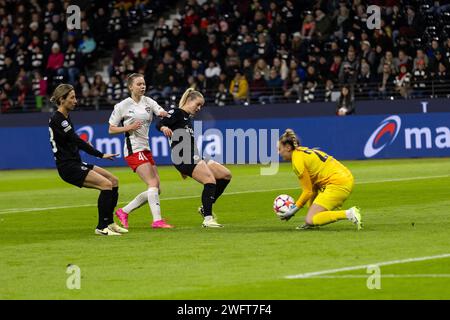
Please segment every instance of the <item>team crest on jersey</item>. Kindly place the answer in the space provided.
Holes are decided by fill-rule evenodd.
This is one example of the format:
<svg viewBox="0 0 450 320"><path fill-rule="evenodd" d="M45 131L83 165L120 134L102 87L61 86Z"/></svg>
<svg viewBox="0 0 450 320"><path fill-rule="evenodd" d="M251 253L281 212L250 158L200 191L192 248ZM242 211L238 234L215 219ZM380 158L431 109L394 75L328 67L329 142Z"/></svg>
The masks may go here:
<svg viewBox="0 0 450 320"><path fill-rule="evenodd" d="M150 107L146 107L145 110L148 111L146 112L150 114L151 112L151 108Z"/></svg>
<svg viewBox="0 0 450 320"><path fill-rule="evenodd" d="M65 120L61 123L62 127L67 127L69 124L67 120Z"/></svg>

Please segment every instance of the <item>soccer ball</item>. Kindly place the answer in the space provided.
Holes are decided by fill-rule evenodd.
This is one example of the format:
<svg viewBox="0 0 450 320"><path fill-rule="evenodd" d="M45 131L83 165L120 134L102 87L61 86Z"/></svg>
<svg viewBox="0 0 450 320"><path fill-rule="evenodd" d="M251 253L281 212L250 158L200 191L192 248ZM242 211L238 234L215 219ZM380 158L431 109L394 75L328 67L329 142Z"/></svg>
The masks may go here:
<svg viewBox="0 0 450 320"><path fill-rule="evenodd" d="M274 211L277 215L284 213L290 209L292 205L296 204L294 200L291 196L284 194L277 196L274 201L273 207Z"/></svg>

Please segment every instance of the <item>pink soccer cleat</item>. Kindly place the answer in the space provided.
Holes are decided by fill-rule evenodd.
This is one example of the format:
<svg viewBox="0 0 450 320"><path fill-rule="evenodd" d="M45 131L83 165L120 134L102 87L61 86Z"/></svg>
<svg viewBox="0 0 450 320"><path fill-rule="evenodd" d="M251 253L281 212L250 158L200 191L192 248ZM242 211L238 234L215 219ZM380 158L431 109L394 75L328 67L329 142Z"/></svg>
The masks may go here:
<svg viewBox="0 0 450 320"><path fill-rule="evenodd" d="M171 225L166 223L164 219L159 220L155 221L152 224L152 228L175 228Z"/></svg>
<svg viewBox="0 0 450 320"><path fill-rule="evenodd" d="M123 208L119 208L116 212L115 214L119 219L121 223L124 228L128 229L129 225L128 224L128 214L121 209Z"/></svg>

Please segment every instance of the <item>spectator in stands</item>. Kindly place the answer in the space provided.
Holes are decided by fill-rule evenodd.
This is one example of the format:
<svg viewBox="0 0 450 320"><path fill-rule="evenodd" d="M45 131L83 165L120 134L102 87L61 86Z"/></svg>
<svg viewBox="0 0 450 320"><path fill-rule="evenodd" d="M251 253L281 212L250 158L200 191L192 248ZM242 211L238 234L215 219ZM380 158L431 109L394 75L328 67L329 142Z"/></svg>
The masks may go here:
<svg viewBox="0 0 450 320"><path fill-rule="evenodd" d="M111 75L111 82L108 84L107 89L107 100L109 104L114 105L123 99L124 95L124 88L122 83L119 77L115 75Z"/></svg>
<svg viewBox="0 0 450 320"><path fill-rule="evenodd" d="M383 72L380 76L379 74L378 83L378 97L384 99L393 95L394 83L395 78L392 74L392 72L389 64L385 64L383 67Z"/></svg>
<svg viewBox="0 0 450 320"><path fill-rule="evenodd" d="M249 96L248 81L239 69L235 69L234 72L234 77L230 84L229 89L229 91L233 98L235 103L238 104L242 104L246 102L247 102Z"/></svg>
<svg viewBox="0 0 450 320"><path fill-rule="evenodd" d="M392 72L396 74L397 72L398 74L398 70L396 66L392 52L388 50L387 52L386 50L384 57L381 58L380 63L377 70L379 74L383 73L383 69L385 64L388 64Z"/></svg>
<svg viewBox="0 0 450 320"><path fill-rule="evenodd" d="M358 74L356 84L356 92L359 96L374 97L376 94L373 85L376 79L373 75L369 64L364 60L362 60L361 64L360 71Z"/></svg>
<svg viewBox="0 0 450 320"><path fill-rule="evenodd" d="M216 106L224 106L228 104L230 99L229 98L229 94L227 89L224 83L220 83L218 87L218 92L216 93L214 101Z"/></svg>
<svg viewBox="0 0 450 320"><path fill-rule="evenodd" d="M419 59L416 63L416 68L413 72L412 82L413 88L413 96L419 98L420 98L429 93L429 88L430 84L429 82L430 78L429 73L426 69L426 64L425 59Z"/></svg>
<svg viewBox="0 0 450 320"><path fill-rule="evenodd" d="M151 80L149 95L156 100L161 97L168 98L172 91L170 78L170 73L168 69L164 65L162 62L158 64Z"/></svg>
<svg viewBox="0 0 450 320"><path fill-rule="evenodd" d="M313 35L314 34L316 29L316 25L312 12L308 11L304 13L306 15L303 21L301 31L301 35L303 40L311 40Z"/></svg>
<svg viewBox="0 0 450 320"><path fill-rule="evenodd" d="M407 66L406 64L402 64L401 66L400 64L400 71L398 75L396 76L394 81L395 85L395 89L400 95L401 96L406 99L409 98L411 89L411 75L408 71Z"/></svg>
<svg viewBox="0 0 450 320"><path fill-rule="evenodd" d="M335 92L335 86L333 81L329 79L327 80L326 81L325 86L324 101L327 102L331 102L333 98L333 92Z"/></svg>
<svg viewBox="0 0 450 320"><path fill-rule="evenodd" d="M52 82L55 76L64 76L64 56L63 54L58 43L54 43L52 46L51 53L48 58L47 61L46 69L47 75Z"/></svg>
<svg viewBox="0 0 450 320"><path fill-rule="evenodd" d="M361 46L361 58L366 60L369 65L372 66L374 65L375 61L375 54L372 50L371 45L369 41L365 40L366 41L362 41Z"/></svg>
<svg viewBox="0 0 450 320"><path fill-rule="evenodd" d="M253 78L250 83L249 87L250 97L250 101L252 102L259 101L260 97L266 94L268 89L266 81L262 76L261 72L257 71L253 74Z"/></svg>
<svg viewBox="0 0 450 320"><path fill-rule="evenodd" d="M438 72L436 73L434 77L435 95L438 97L447 97L447 99L450 95L448 89L450 86L450 77L447 66L444 62L440 62L438 66Z"/></svg>
<svg viewBox="0 0 450 320"><path fill-rule="evenodd" d="M90 91L91 93L91 86L85 74L80 74L78 80L75 85L75 90L78 102L80 108L87 108L91 106Z"/></svg>
<svg viewBox="0 0 450 320"><path fill-rule="evenodd" d="M102 77L100 74L96 74L94 78L94 80L90 90L89 96L92 97L92 102L94 106L98 109L101 102L105 99L106 99L107 93L107 86Z"/></svg>
<svg viewBox="0 0 450 320"><path fill-rule="evenodd" d="M413 71L417 70L419 67L419 65L424 65L422 66L426 69L428 67L429 61L428 56L425 54L423 49L418 49L416 52L416 56L413 62Z"/></svg>
<svg viewBox="0 0 450 320"><path fill-rule="evenodd" d="M64 71L63 75L68 79L68 81L71 85L75 85L76 80L80 73L80 67L82 67L81 61L81 57L79 53L73 45L74 44L70 44L65 53L64 58Z"/></svg>
<svg viewBox="0 0 450 320"><path fill-rule="evenodd" d="M320 42L327 40L329 37L332 31L332 22L329 16L325 14L323 10L321 8L317 8L315 12L315 28L316 34Z"/></svg>
<svg viewBox="0 0 450 320"><path fill-rule="evenodd" d="M339 116L344 116L348 115L356 113L355 112L354 103L352 95L349 88L350 87L344 86L341 89L341 93L338 102L336 110L336 114Z"/></svg>
<svg viewBox="0 0 450 320"><path fill-rule="evenodd" d="M282 91L283 81L280 75L276 69L277 68L272 68L270 71L269 80L267 80L267 92L265 95L261 96L259 100L263 103L267 103L268 102L272 104L276 102L277 98L277 97L281 96Z"/></svg>
<svg viewBox="0 0 450 320"><path fill-rule="evenodd" d="M258 59L255 66L253 73L259 72L266 81L269 79L270 75L270 68L267 64L267 62L263 59Z"/></svg>
<svg viewBox="0 0 450 320"><path fill-rule="evenodd" d="M117 48L113 51L113 62L112 69L110 73L111 75L114 71L115 73L120 66L120 65L124 57L127 56L131 59L134 59L134 55L130 48L128 46L125 39L119 39L117 44Z"/></svg>

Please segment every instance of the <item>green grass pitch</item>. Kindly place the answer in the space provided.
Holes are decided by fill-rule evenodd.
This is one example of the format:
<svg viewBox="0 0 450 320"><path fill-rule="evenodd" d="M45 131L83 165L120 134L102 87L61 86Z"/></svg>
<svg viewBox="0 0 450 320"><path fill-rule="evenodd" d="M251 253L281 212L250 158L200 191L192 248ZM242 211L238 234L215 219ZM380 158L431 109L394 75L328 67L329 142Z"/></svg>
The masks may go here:
<svg viewBox="0 0 450 320"><path fill-rule="evenodd" d="M288 222L279 221L272 211L272 201L278 194L287 193L296 198L299 194L298 183L289 165L283 163L278 174L273 176L260 176L260 166L229 166L233 173L233 181L214 207L224 229L203 229L197 209L200 203L201 185L191 180L184 181L173 167L159 167L162 184L161 202L163 214L176 228L172 230L153 230L149 226L151 216L146 205L130 215L130 233L121 237L101 237L95 235L97 190L76 188L63 182L54 170L0 171L0 299L450 299L450 256L381 266L380 289L367 289L368 275L366 268L342 272L329 272L321 276L302 279L287 279L286 276L399 260L450 254L450 159L412 159L414 160L362 161L344 162L354 173L356 183L353 193L345 204L346 208L356 205L362 208L364 229L358 232L350 222L343 221L313 230L298 231L294 228L303 222L304 209ZM120 205L130 200L146 187L128 168L111 168L120 180ZM77 265L81 271L81 289L69 290L66 286L68 264Z"/></svg>

